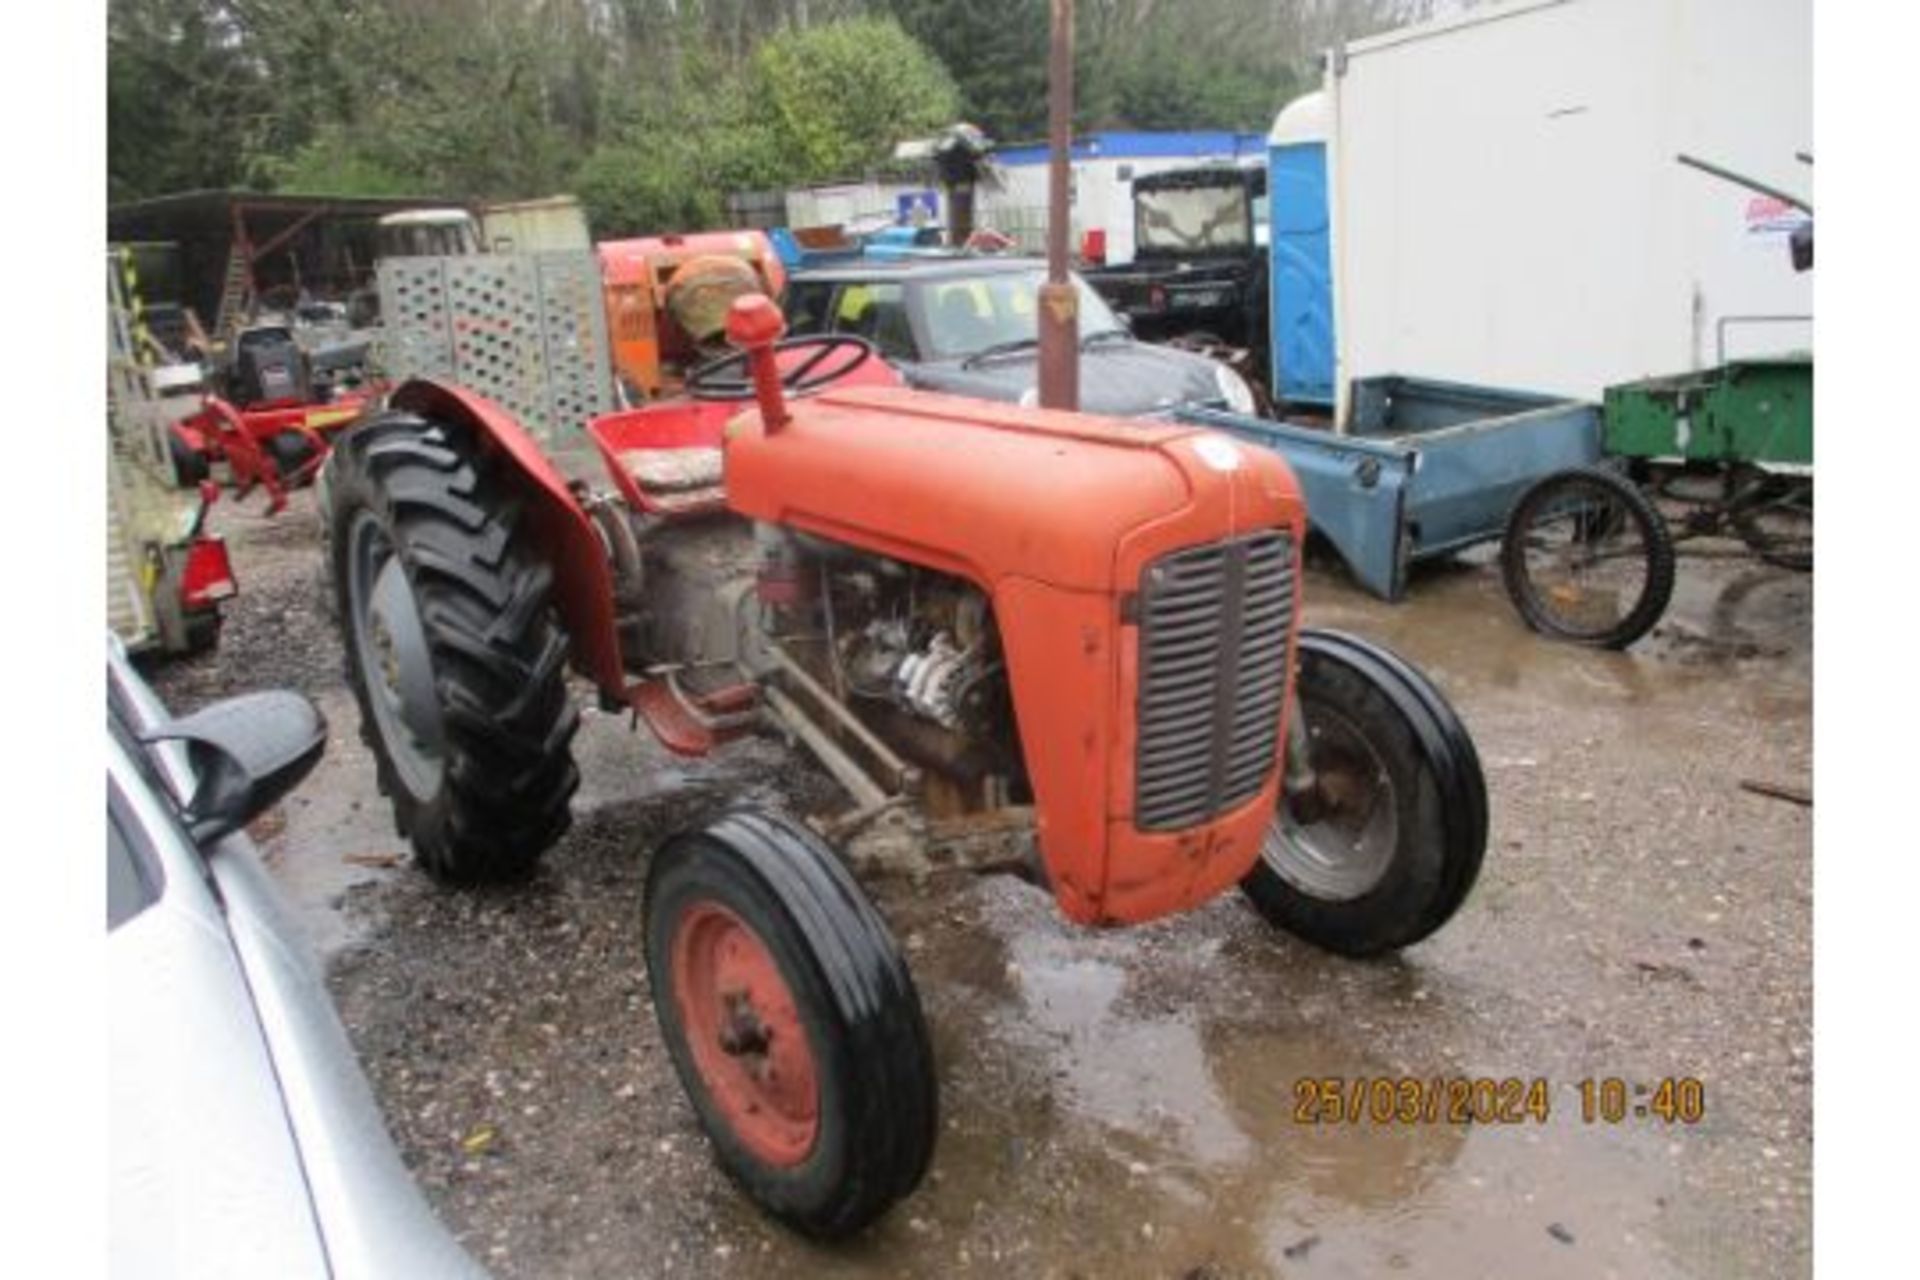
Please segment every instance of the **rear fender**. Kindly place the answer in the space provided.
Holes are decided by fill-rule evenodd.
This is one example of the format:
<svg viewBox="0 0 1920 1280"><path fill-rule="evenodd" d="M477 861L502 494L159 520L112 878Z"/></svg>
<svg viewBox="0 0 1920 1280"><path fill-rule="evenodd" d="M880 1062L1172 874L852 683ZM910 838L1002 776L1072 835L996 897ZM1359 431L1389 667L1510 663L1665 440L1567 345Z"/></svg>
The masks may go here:
<svg viewBox="0 0 1920 1280"><path fill-rule="evenodd" d="M392 393L390 404L429 420L467 428L498 456L514 490L527 505L527 517L542 555L553 571L553 601L570 641L573 667L592 679L606 696L623 699L626 685L616 628L611 570L602 541L568 483L531 436L506 410L468 389L426 380L411 380Z"/></svg>

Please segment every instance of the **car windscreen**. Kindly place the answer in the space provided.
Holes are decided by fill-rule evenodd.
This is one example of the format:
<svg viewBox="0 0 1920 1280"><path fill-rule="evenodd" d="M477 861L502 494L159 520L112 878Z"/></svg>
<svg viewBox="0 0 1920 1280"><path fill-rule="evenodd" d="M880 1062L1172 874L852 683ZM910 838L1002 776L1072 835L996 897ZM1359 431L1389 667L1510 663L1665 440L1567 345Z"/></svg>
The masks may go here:
<svg viewBox="0 0 1920 1280"><path fill-rule="evenodd" d="M1176 187L1136 192L1136 250L1175 252L1244 249L1254 243L1245 189L1238 185Z"/></svg>
<svg viewBox="0 0 1920 1280"><path fill-rule="evenodd" d="M945 276L916 282L910 292L929 359L960 359L991 348L1037 340L1038 293L1046 273L1037 269L1030 272L999 272L970 276ZM1079 335L1121 330L1120 322L1098 294L1075 276L1079 305Z"/></svg>

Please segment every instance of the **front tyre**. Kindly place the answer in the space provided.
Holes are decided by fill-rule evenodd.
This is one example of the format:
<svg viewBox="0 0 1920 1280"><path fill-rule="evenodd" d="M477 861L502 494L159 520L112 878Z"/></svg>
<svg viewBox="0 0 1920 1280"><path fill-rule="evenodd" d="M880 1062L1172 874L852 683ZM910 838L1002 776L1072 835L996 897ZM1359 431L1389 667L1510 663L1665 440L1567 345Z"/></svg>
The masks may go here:
<svg viewBox="0 0 1920 1280"><path fill-rule="evenodd" d="M1464 725L1431 682L1390 651L1344 632L1301 630L1294 710L1304 723L1315 779L1314 796L1300 805L1283 795L1254 868L1241 884L1244 894L1270 923L1327 950L1350 956L1370 956L1410 945L1433 933L1458 910L1478 877L1487 838L1487 799L1479 758Z"/></svg>
<svg viewBox="0 0 1920 1280"><path fill-rule="evenodd" d="M393 803L397 826L430 874L459 883L523 876L569 826L569 799L579 783L569 744L579 721L565 685L566 639L549 605L553 573L533 545L521 508L469 432L393 411L373 418L342 436L329 490L330 561L351 684L361 711L362 735L376 756L379 784Z"/></svg>
<svg viewBox="0 0 1920 1280"><path fill-rule="evenodd" d="M784 819L744 811L669 841L654 855L645 893L645 949L655 1011L669 1054L723 1168L760 1208L805 1234L824 1239L844 1238L873 1220L916 1187L929 1162L937 1126L936 1082L929 1039L915 988L885 924L829 847L809 830Z"/></svg>

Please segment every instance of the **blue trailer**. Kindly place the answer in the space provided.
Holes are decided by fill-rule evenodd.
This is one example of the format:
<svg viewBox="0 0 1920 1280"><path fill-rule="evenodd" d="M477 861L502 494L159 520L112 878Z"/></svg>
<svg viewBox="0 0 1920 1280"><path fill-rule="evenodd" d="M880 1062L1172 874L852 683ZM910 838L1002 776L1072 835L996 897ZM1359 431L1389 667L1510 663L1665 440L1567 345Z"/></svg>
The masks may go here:
<svg viewBox="0 0 1920 1280"><path fill-rule="evenodd" d="M1397 376L1356 380L1351 389L1349 417L1342 430L1205 409L1181 411L1180 419L1214 428L1285 456L1302 486L1313 531L1330 543L1361 586L1392 602L1405 596L1409 565L1500 539L1508 516L1522 492L1550 473L1595 464L1601 457L1601 414L1599 405L1542 395Z"/></svg>

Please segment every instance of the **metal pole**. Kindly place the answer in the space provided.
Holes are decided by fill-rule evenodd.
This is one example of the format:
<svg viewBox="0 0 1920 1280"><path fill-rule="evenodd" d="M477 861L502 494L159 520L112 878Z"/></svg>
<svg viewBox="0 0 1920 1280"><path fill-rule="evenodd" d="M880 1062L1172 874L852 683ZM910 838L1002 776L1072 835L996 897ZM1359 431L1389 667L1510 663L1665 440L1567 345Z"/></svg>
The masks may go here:
<svg viewBox="0 0 1920 1280"><path fill-rule="evenodd" d="M1068 275L1070 228L1069 189L1073 94L1073 0L1052 0L1049 69L1049 119L1050 151L1048 245L1048 281L1040 290L1039 329L1039 401L1043 407L1071 410L1078 408L1078 294Z"/></svg>
<svg viewBox="0 0 1920 1280"><path fill-rule="evenodd" d="M1678 162L1755 192L1778 199L1809 214L1813 212L1811 203L1781 189L1687 154L1682 153L1675 156Z"/></svg>

